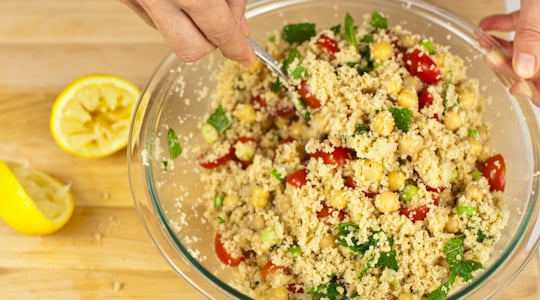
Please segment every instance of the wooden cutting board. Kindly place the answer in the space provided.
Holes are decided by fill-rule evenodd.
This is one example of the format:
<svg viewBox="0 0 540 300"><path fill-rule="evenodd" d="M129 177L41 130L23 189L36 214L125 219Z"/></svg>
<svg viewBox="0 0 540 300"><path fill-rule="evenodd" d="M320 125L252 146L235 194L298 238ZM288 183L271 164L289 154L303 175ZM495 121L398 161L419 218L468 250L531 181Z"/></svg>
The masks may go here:
<svg viewBox="0 0 540 300"><path fill-rule="evenodd" d="M27 162L71 184L76 203L75 212L71 220L61 231L47 237L32 237L19 235L0 222L0 299L203 299L196 291L176 275L152 244L141 223L133 206L128 184L126 156L124 151L109 157L95 160L78 158L59 150L50 133L48 125L51 106L58 93L75 78L88 73L110 73L120 75L143 87L155 67L168 52L158 33L148 27L118 1L108 0L79 1L75 0L1 0L0 5L0 158ZM499 295L497 299L538 299L539 263L536 256L517 279ZM464 1L440 0L436 2L476 22L484 15L504 11L502 0Z"/></svg>

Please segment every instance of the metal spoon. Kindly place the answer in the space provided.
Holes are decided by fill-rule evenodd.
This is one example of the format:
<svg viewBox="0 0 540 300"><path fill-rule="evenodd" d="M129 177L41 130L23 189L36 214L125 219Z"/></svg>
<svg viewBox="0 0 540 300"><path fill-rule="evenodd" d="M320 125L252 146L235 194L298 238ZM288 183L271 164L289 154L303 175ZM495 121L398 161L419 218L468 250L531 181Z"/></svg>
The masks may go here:
<svg viewBox="0 0 540 300"><path fill-rule="evenodd" d="M270 69L278 75L282 82L287 88L291 87L288 76L283 72L279 66L279 64L273 56L271 55L252 39L248 37L247 39L248 43L252 46L257 57Z"/></svg>

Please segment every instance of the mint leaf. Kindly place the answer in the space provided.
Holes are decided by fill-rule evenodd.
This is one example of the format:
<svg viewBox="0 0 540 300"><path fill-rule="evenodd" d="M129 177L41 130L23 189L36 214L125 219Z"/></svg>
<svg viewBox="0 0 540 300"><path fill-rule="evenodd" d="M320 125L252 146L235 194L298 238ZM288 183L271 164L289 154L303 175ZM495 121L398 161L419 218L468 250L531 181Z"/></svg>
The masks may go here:
<svg viewBox="0 0 540 300"><path fill-rule="evenodd" d="M373 28L382 29L387 29L388 27L388 22L386 18L380 13L378 12L374 12L371 17L370 24Z"/></svg>
<svg viewBox="0 0 540 300"><path fill-rule="evenodd" d="M289 52L288 56L283 63L283 71L286 73L288 73L288 69L290 64L293 63L297 58L298 60L300 59L300 55L299 51L295 48L294 48Z"/></svg>
<svg viewBox="0 0 540 300"><path fill-rule="evenodd" d="M409 129L411 121L411 117L412 113L409 109L404 108L390 107L389 110L393 117L395 122L396 127L406 133Z"/></svg>
<svg viewBox="0 0 540 300"><path fill-rule="evenodd" d="M376 264L375 267L385 267L393 270L398 271L399 267L396 258L396 250L392 250L388 252L381 252L380 255L379 259Z"/></svg>
<svg viewBox="0 0 540 300"><path fill-rule="evenodd" d="M315 23L299 23L295 24L286 25L283 29L283 34L285 41L291 44L296 44L294 43L300 44L308 40L312 37L316 35L315 27Z"/></svg>
<svg viewBox="0 0 540 300"><path fill-rule="evenodd" d="M428 294L428 300L442 300L446 297L457 277L461 277L465 282L471 280L473 277L472 273L482 268L482 263L464 259L463 242L465 238L464 233L453 238L449 239L443 249L443 250L446 255L446 260L450 268L450 272L448 280L438 288L432 292Z"/></svg>
<svg viewBox="0 0 540 300"><path fill-rule="evenodd" d="M228 118L225 111L221 105L219 105L215 111L215 112L211 114L207 121L207 123L211 125L219 131L217 132L223 133L226 129L232 125L232 121Z"/></svg>
<svg viewBox="0 0 540 300"><path fill-rule="evenodd" d="M315 296L321 298L329 299L330 300L345 299L346 291L344 286L337 282L330 282L328 283L322 284L314 288L308 289L307 293Z"/></svg>
<svg viewBox="0 0 540 300"><path fill-rule="evenodd" d="M175 129L170 128L168 129L167 140L168 148L171 159L173 160L180 156L182 152L182 149L177 136L174 130ZM165 163L165 167L166 169L166 165Z"/></svg>
<svg viewBox="0 0 540 300"><path fill-rule="evenodd" d="M280 81L278 77L274 83L273 83L271 87L271 91L275 93L279 93L282 87L282 83Z"/></svg>
<svg viewBox="0 0 540 300"><path fill-rule="evenodd" d="M345 39L349 44L354 46L357 51L358 51L358 43L356 39L355 30L354 20L352 16L348 13L347 12L344 21L344 35Z"/></svg>
<svg viewBox="0 0 540 300"><path fill-rule="evenodd" d="M341 24L337 24L337 25L331 27L330 30L336 34L338 34L341 30Z"/></svg>

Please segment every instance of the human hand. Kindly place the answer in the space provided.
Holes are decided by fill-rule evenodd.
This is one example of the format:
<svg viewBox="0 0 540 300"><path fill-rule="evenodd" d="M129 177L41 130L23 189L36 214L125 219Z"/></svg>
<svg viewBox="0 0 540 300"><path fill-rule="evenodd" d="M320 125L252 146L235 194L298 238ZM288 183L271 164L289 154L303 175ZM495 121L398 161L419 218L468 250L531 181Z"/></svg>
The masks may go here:
<svg viewBox="0 0 540 300"><path fill-rule="evenodd" d="M479 25L483 30L490 31L515 32L514 41L512 42L498 39L502 46L508 50L512 55L512 65L513 69L518 76L524 79L530 79L536 91L532 90L528 85L519 82L511 88L511 92L528 96L536 105L540 105L540 100L538 95L540 91L540 2L533 0L521 0L521 10L508 14L495 15L489 16L481 20Z"/></svg>
<svg viewBox="0 0 540 300"><path fill-rule="evenodd" d="M256 56L246 40L248 33L248 28L244 13L247 0L118 0L130 8L141 17L144 21L158 30L165 41L176 54L181 61L189 62L198 60L218 47L223 55L228 58L239 62L247 66L253 64L256 60Z"/></svg>

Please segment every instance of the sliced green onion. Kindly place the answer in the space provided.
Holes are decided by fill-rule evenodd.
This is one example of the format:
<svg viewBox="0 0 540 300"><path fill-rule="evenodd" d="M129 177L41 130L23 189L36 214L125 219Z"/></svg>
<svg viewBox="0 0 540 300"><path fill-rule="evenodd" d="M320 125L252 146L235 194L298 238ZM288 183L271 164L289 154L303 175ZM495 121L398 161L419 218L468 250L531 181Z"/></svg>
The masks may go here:
<svg viewBox="0 0 540 300"><path fill-rule="evenodd" d="M478 136L479 132L477 129L470 129L468 132L468 137L475 138Z"/></svg>
<svg viewBox="0 0 540 300"><path fill-rule="evenodd" d="M210 144L212 144L216 142L219 138L219 133L215 127L207 123L206 123L202 125L201 129L202 135L204 140Z"/></svg>
<svg viewBox="0 0 540 300"><path fill-rule="evenodd" d="M214 199L214 207L217 208L221 208L223 205L224 198L225 198L223 194L221 194L217 195Z"/></svg>
<svg viewBox="0 0 540 300"><path fill-rule="evenodd" d="M476 215L477 212L477 208L472 206L457 206L457 214L460 215L472 216Z"/></svg>
<svg viewBox="0 0 540 300"><path fill-rule="evenodd" d="M417 194L418 190L418 187L412 184L406 184L402 191L399 193L399 197L401 201L407 202L411 201L413 197Z"/></svg>
<svg viewBox="0 0 540 300"><path fill-rule="evenodd" d="M290 253L293 258L294 259L302 254L302 251L299 245L293 245L289 250Z"/></svg>
<svg viewBox="0 0 540 300"><path fill-rule="evenodd" d="M279 181L282 181L283 180L283 176L277 169L273 169L271 172L271 175Z"/></svg>
<svg viewBox="0 0 540 300"><path fill-rule="evenodd" d="M272 227L267 227L261 231L261 238L264 243L270 246L277 245L280 241L280 240L276 233L274 228Z"/></svg>
<svg viewBox="0 0 540 300"><path fill-rule="evenodd" d="M483 173L481 171L477 170L476 170L472 172L472 180L475 181L479 179L483 176Z"/></svg>
<svg viewBox="0 0 540 300"><path fill-rule="evenodd" d="M420 40L420 44L429 54L433 54L435 53L435 49L434 46L430 40L425 39L421 41Z"/></svg>

